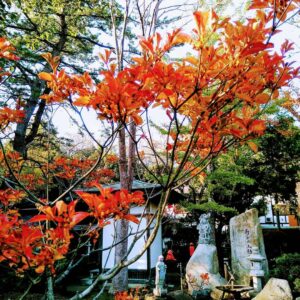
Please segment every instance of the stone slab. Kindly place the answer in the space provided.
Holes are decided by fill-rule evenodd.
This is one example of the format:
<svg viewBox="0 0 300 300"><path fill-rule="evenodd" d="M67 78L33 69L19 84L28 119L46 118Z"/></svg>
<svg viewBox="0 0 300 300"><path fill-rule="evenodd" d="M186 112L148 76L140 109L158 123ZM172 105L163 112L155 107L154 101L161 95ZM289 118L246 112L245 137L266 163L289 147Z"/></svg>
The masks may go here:
<svg viewBox="0 0 300 300"><path fill-rule="evenodd" d="M254 246L258 247L260 253L265 259L262 263L262 267L265 273L265 277L267 277L269 272L268 263L266 255L262 231L259 221L257 209L251 209L243 213L230 219L230 231L231 253L232 259L231 263L232 271L234 275L235 279L235 284L250 285L250 274L251 264L248 258L252 253L252 249Z"/></svg>

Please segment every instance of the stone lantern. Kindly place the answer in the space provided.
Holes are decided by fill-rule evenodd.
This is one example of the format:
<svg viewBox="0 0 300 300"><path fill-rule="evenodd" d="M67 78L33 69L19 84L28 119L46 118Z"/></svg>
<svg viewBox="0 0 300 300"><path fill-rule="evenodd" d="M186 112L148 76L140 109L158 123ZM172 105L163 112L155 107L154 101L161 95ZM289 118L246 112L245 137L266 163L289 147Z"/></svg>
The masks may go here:
<svg viewBox="0 0 300 300"><path fill-rule="evenodd" d="M262 278L265 276L262 264L265 258L259 253L259 248L254 246L253 248L252 246L252 254L247 258L249 259L251 263L250 276L251 277L253 278L253 287L256 292L258 292L262 290Z"/></svg>

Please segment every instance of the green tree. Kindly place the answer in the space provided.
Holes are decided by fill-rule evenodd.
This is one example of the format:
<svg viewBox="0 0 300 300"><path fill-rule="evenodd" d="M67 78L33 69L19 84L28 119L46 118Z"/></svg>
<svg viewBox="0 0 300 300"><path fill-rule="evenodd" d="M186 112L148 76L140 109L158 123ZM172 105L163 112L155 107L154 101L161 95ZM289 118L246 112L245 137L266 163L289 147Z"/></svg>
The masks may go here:
<svg viewBox="0 0 300 300"><path fill-rule="evenodd" d="M210 198L225 205L236 208L241 212L250 207L255 196L273 196L276 202L281 201L288 201L295 206L296 194L296 184L299 179L300 139L300 130L292 118L280 115L277 118L272 120L267 127L265 135L257 139L256 142L258 149L256 153L246 145L235 149L230 150L216 159L212 164L211 172L208 175L205 184L202 200Z"/></svg>
<svg viewBox="0 0 300 300"><path fill-rule="evenodd" d="M300 144L300 129L290 117L279 116L279 118L270 124L267 128L266 134L259 139L259 151L251 162L247 171L248 176L255 179L255 184L251 190L252 194L261 195L273 195L276 202L277 201L291 201L295 200L296 194L296 183L299 179Z"/></svg>
<svg viewBox="0 0 300 300"><path fill-rule="evenodd" d="M67 68L77 72L88 70L88 66L93 62L92 53L95 46L101 47L114 48L107 43L102 43L103 33L108 31L110 23L109 7L106 1L90 1L73 0L71 6L69 1L47 0L29 0L23 1L14 0L2 2L0 9L0 35L5 36L13 43L22 59L14 64L14 76L5 81L2 92L3 99L20 99L25 111L25 119L17 125L13 142L14 149L26 157L28 146L36 137L45 109L46 104L44 100L39 99L40 95L50 92L37 77L38 72L49 70L40 54L48 52L55 56L63 56L62 65ZM118 16L118 9L115 10L116 16ZM8 105L7 101L1 105Z"/></svg>

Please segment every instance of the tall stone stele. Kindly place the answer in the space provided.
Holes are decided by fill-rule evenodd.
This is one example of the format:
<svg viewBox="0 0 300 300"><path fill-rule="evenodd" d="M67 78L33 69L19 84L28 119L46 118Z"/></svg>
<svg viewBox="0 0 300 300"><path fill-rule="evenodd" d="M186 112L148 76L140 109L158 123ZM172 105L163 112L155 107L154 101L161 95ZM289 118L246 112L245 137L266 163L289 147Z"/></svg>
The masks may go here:
<svg viewBox="0 0 300 300"><path fill-rule="evenodd" d="M250 285L251 278L250 276L251 268L251 263L249 257L253 252L253 248L256 247L258 248L260 254L264 259L262 262L262 268L266 278L269 272L262 231L259 221L257 209L251 209L237 216L230 219L230 231L231 253L231 265L232 269L235 279L235 284Z"/></svg>
<svg viewBox="0 0 300 300"><path fill-rule="evenodd" d="M215 238L214 219L210 213L200 215L199 222L197 228L199 232L199 240L198 245L188 263L186 267L186 279L188 284L189 294L195 295L199 292L204 289L212 290L216 286L225 284L225 279L220 276L219 271L219 266L216 247L215 242ZM207 283L203 284L201 280L201 274L208 274L209 279Z"/></svg>

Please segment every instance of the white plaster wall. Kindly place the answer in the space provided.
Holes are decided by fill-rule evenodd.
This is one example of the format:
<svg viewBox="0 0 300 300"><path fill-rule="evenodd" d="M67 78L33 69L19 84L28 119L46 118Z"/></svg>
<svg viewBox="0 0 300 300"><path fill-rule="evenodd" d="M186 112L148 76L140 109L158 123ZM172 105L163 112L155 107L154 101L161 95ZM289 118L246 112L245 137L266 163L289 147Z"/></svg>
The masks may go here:
<svg viewBox="0 0 300 300"><path fill-rule="evenodd" d="M153 243L150 248L150 254L151 264L151 268L154 268L157 262L158 258L158 256L162 255L162 230L161 225L160 225L155 239Z"/></svg>
<svg viewBox="0 0 300 300"><path fill-rule="evenodd" d="M113 242L114 228L113 224L109 224L103 228L102 248L106 248L110 246ZM111 251L107 250L108 251L103 251L102 256L102 268L103 268L107 269L112 267L114 264L114 249L113 247Z"/></svg>
<svg viewBox="0 0 300 300"><path fill-rule="evenodd" d="M145 252L138 260L129 266L129 269L143 270L147 270L147 253ZM142 249L144 245L144 243L147 237L146 233L145 233L142 238L136 241L136 242L130 254L129 255L129 259L130 259L137 255ZM146 218L142 218L140 224L136 224L132 222L128 225L132 228L132 232L140 231L144 229L146 226L147 222ZM134 238L134 236L130 236L128 246L130 246L131 245Z"/></svg>
<svg viewBox="0 0 300 300"><path fill-rule="evenodd" d="M272 202L270 201L267 202L267 207L266 214L265 216L269 218L271 218L272 222L273 220L273 215Z"/></svg>
<svg viewBox="0 0 300 300"><path fill-rule="evenodd" d="M156 237L153 243L150 248L151 258L151 268L155 266L158 257L162 252L162 237L161 226L160 226ZM114 227L113 222L103 228L103 248L109 247L113 243ZM102 268L107 269L113 267L114 263L114 247L111 251L107 250L103 251L102 258ZM137 261L129 266L129 269L147 270L147 252L145 252ZM138 240L129 255L129 259L133 257L140 252L144 245L147 236L146 232L141 239ZM132 233L143 230L146 226L147 222L146 218L142 218L140 224L136 224L133 222L129 223ZM131 213L135 215L141 215L144 211L144 207L135 207L131 209ZM132 243L134 236L129 236L129 246ZM153 206L150 211L154 210ZM155 226L153 224L151 227Z"/></svg>

